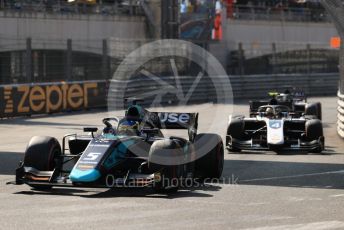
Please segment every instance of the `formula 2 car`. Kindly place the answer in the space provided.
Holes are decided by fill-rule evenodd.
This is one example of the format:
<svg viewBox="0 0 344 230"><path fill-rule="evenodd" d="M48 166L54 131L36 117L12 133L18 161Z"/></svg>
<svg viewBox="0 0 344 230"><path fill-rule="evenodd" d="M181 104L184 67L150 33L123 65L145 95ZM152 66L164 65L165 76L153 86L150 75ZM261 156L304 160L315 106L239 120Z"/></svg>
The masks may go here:
<svg viewBox="0 0 344 230"><path fill-rule="evenodd" d="M89 135L79 135L75 134L63 136L62 147L54 137L37 136L32 138L26 149L24 159L16 170L16 180L14 184L26 184L36 189L49 189L53 187L102 187L106 188L119 187L153 187L157 192L176 191L183 180L194 179L217 178L221 177L224 160L224 150L222 139L217 134L197 134L198 118L198 113L166 113L150 112L135 103L127 109L124 119L120 119L115 117L102 119L105 127L101 133L96 134L98 128L84 128L85 133L89 131ZM178 137L164 137L161 131L163 129L188 129L189 140ZM208 150L203 155L198 155L208 146Z"/></svg>
<svg viewBox="0 0 344 230"><path fill-rule="evenodd" d="M320 153L324 150L324 142L323 129L321 121L313 116L309 116L293 117L294 113L290 111L287 106L277 105L267 105L259 107L259 108L254 117L246 118L244 116L234 117L230 117L227 131L226 142L226 146L229 152L239 152L242 150L272 150L277 152L277 153L285 151L296 151Z"/></svg>
<svg viewBox="0 0 344 230"><path fill-rule="evenodd" d="M320 120L322 120L322 107L320 102L310 102L312 103L307 102L307 98L304 92L299 90L287 90L283 93L273 92L269 92L270 100L256 100L250 101L250 115L254 117L260 106L267 105L267 104L274 105L283 105L289 107L290 111L294 113L294 117L300 117L304 115L310 115L314 116Z"/></svg>

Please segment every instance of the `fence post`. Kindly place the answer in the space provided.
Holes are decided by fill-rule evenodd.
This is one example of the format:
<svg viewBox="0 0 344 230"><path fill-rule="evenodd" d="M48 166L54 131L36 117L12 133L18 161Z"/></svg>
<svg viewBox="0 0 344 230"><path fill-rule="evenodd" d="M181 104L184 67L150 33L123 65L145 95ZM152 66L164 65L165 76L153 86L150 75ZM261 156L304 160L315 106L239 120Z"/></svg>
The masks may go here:
<svg viewBox="0 0 344 230"><path fill-rule="evenodd" d="M109 76L108 65L108 49L107 40L105 39L103 39L102 44L102 75L103 79L107 79L111 76Z"/></svg>
<svg viewBox="0 0 344 230"><path fill-rule="evenodd" d="M132 15L133 15L133 1L131 0L129 0L129 14Z"/></svg>
<svg viewBox="0 0 344 230"><path fill-rule="evenodd" d="M309 44L308 43L306 47L307 53L307 60L306 58L307 62L307 75L309 76L311 72L311 45Z"/></svg>
<svg viewBox="0 0 344 230"><path fill-rule="evenodd" d="M311 90L312 88L311 83L312 85L311 68L311 48L310 44L307 44L306 47L306 58L307 66L306 73L307 77L306 75L307 83L307 90L306 94L311 96L312 94L312 90Z"/></svg>
<svg viewBox="0 0 344 230"><path fill-rule="evenodd" d="M238 59L239 64L238 62L239 66L239 75L243 75L245 74L244 71L245 73L244 68L244 55L243 46L241 42L240 41L238 48L238 57L239 61Z"/></svg>
<svg viewBox="0 0 344 230"><path fill-rule="evenodd" d="M58 12L61 12L61 4L60 0L57 1L58 10L57 8Z"/></svg>
<svg viewBox="0 0 344 230"><path fill-rule="evenodd" d="M32 49L31 42L32 42L31 38L27 38L26 41L26 58L25 62L26 78L27 82L31 82L33 81L32 76Z"/></svg>
<svg viewBox="0 0 344 230"><path fill-rule="evenodd" d="M66 60L66 80L69 81L72 79L72 40L70 39L68 39L67 42Z"/></svg>
<svg viewBox="0 0 344 230"><path fill-rule="evenodd" d="M272 57L271 70L271 74L275 74L277 71L276 72L277 59L276 54L277 52L276 43L272 43Z"/></svg>
<svg viewBox="0 0 344 230"><path fill-rule="evenodd" d="M255 8L252 4L251 8L250 12L251 10L252 20L255 21L256 19L256 15Z"/></svg>

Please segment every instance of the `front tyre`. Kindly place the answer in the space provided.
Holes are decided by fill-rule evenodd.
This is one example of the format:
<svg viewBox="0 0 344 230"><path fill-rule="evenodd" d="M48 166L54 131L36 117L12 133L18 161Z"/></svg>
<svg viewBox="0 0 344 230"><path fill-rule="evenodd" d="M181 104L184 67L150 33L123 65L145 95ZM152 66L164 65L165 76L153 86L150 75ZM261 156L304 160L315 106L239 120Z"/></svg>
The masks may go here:
<svg viewBox="0 0 344 230"><path fill-rule="evenodd" d="M37 170L42 171L52 171L59 167L60 167L58 157L61 156L61 147L59 143L56 139L52 137L42 136L36 136L32 137L29 143L25 152L24 159L24 167L31 167ZM53 186L38 185L40 186L34 185L29 185L38 190L44 190L51 189Z"/></svg>
<svg viewBox="0 0 344 230"><path fill-rule="evenodd" d="M232 142L232 138L241 140L244 134L244 120L239 118L232 118L227 128L226 141L226 147L229 153L230 152L241 152L241 149L240 149L233 147Z"/></svg>
<svg viewBox="0 0 344 230"><path fill-rule="evenodd" d="M321 121L317 119L313 119L306 122L306 127L305 134L307 141L311 141L318 140L320 144L320 146L311 152L316 153L321 153L324 149L325 145L325 141L323 133L323 127Z"/></svg>
<svg viewBox="0 0 344 230"><path fill-rule="evenodd" d="M216 134L198 134L195 139L195 149L196 153L203 150L204 146L210 145L214 146L210 151L203 156L196 160L195 165L195 169L197 174L203 179L207 178L208 179L219 179L222 174L224 163L224 146L222 140L220 136Z"/></svg>

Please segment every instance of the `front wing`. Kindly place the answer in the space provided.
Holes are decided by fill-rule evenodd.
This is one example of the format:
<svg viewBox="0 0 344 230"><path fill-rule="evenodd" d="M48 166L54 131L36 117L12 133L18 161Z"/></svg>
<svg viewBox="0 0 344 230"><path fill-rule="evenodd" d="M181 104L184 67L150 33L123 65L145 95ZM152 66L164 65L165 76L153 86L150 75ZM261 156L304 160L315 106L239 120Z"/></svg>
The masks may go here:
<svg viewBox="0 0 344 230"><path fill-rule="evenodd" d="M319 140L307 141L296 141L291 142L287 141L282 145L277 146L269 145L265 145L257 143L253 143L253 140L241 140L232 138L229 142L227 146L228 149L233 149L231 148L243 150L265 151L273 150L286 151L291 151L310 152L315 151L320 148L324 149L323 148L323 143L319 137Z"/></svg>
<svg viewBox="0 0 344 230"><path fill-rule="evenodd" d="M108 174L100 180L90 183L74 183L66 176L55 176L56 171L40 171L30 167L19 166L16 170L16 181L8 183L17 185L26 184L33 187L45 186L62 187L77 187L100 188L130 187L151 187L155 182L159 182L161 178L159 172L152 174L142 174L132 173L128 172L124 177L118 177L112 174Z"/></svg>

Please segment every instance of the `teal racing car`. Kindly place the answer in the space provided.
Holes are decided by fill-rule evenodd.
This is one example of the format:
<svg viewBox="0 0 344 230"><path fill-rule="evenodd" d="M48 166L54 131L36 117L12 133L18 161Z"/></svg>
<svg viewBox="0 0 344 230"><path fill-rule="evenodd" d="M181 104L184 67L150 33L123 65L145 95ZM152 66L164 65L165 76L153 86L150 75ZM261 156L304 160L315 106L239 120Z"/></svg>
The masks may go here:
<svg viewBox="0 0 344 230"><path fill-rule="evenodd" d="M224 147L221 137L216 134L197 134L198 122L198 113L184 113L150 112L135 102L126 109L123 119L115 117L102 119L105 127L99 133L97 128L84 128L86 135L69 134L63 137L61 145L55 137L37 136L31 139L26 149L24 159L16 170L16 179L13 183L18 185L25 184L39 190L46 190L55 187L99 187L103 188L124 187L151 187L157 192L176 191L186 181L220 178L223 169L224 157ZM188 131L188 138L184 138L172 136L167 137L162 134L162 129L183 129Z"/></svg>

